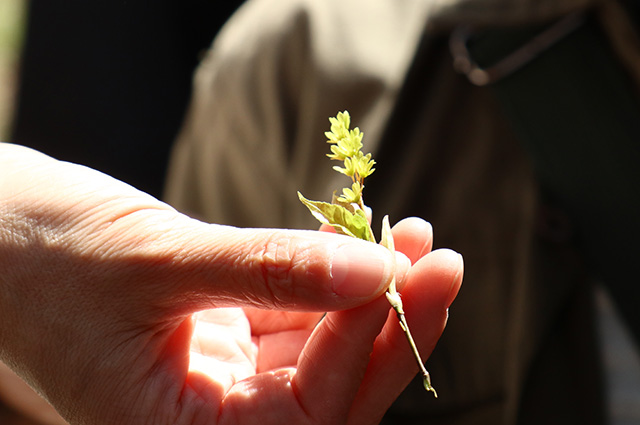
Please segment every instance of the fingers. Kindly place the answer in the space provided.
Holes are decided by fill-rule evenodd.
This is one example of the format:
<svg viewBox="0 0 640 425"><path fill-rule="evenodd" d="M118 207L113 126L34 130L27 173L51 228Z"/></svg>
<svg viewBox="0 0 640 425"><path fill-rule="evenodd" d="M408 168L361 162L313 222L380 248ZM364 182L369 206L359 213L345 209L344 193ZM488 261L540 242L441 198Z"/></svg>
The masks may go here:
<svg viewBox="0 0 640 425"><path fill-rule="evenodd" d="M367 305L348 310L329 313L317 327L300 355L297 372L293 380L294 390L304 411L318 423L343 423L349 412L351 403L357 392L365 372L374 341L385 322L389 306L384 296Z"/></svg>
<svg viewBox="0 0 640 425"><path fill-rule="evenodd" d="M309 330L314 328L321 319L324 314L323 312L301 312L279 311L266 310L253 308L243 308L244 311L251 325L251 333L255 336L292 330Z"/></svg>
<svg viewBox="0 0 640 425"><path fill-rule="evenodd" d="M417 217L410 217L402 220L393 226L393 232L396 250L401 252L408 256L412 264L430 251L432 247L433 233L431 224ZM335 230L329 225L324 224L320 226L320 231L335 233ZM369 221L371 217L371 209L367 210Z"/></svg>
<svg viewBox="0 0 640 425"><path fill-rule="evenodd" d="M273 311L250 308L243 308L250 323L254 342L258 348L258 354L256 371L259 373L283 367L294 367L301 352L313 329L321 319L324 313L318 312L299 312Z"/></svg>
<svg viewBox="0 0 640 425"><path fill-rule="evenodd" d="M321 423L338 423L346 417L352 418L351 424L376 423L416 373L417 366L403 334L393 314L389 314L389 304L384 296L369 304L349 310L329 313L317 327L300 357L293 383L303 409ZM442 250L428 254L418 261L409 272L404 292L405 310L415 338L426 360L443 330L446 320L448 307L460 286L462 271L461 257L451 251Z"/></svg>
<svg viewBox="0 0 640 425"><path fill-rule="evenodd" d="M432 226L428 222L416 217L410 217L402 220L392 227L392 231L395 244L395 249L405 254L410 259L412 264L416 262L426 254L431 251L433 238L433 233Z"/></svg>
<svg viewBox="0 0 640 425"><path fill-rule="evenodd" d="M258 354L256 348L252 342L249 323L241 309L228 308L202 311L193 316L195 325L191 342L189 365L189 370L209 377L212 382L217 382L223 390L223 393L229 390L234 383L255 374Z"/></svg>
<svg viewBox="0 0 640 425"><path fill-rule="evenodd" d="M460 288L462 281L463 267L462 256L450 250L437 250L425 256L414 265L408 274L402 297L407 321L423 360L426 361L441 335L446 323L449 308ZM418 367L405 336L397 321L395 314L390 314L381 333L376 339L370 362L349 416L349 423L377 423L395 399L417 373ZM437 387L437 376L433 386Z"/></svg>
<svg viewBox="0 0 640 425"><path fill-rule="evenodd" d="M257 365L256 372L259 373L271 371L280 368L291 368L296 366L299 356L307 341L312 331L308 329L300 329L280 332L262 335L255 338L259 354L257 361Z"/></svg>
<svg viewBox="0 0 640 425"><path fill-rule="evenodd" d="M336 423L344 421L351 408L351 402L359 391L361 381L367 372L366 366L378 334L387 321L389 305L385 297L381 297L370 304L344 311L329 313L316 328L298 359L298 369L291 382L305 413L320 423ZM259 369L263 371L269 368L290 366L309 333L303 329L270 334L259 337L260 350ZM417 261L431 249L432 234L430 225L422 220L415 218L404 220L394 228L394 236L399 244L399 248ZM401 371L391 390L381 390L383 406L373 406L375 414L368 417L377 417L379 411L384 412L406 384L406 378L416 374L411 369L409 373ZM420 274L428 274L416 286L422 285L429 277L436 277L434 293L442 290L442 283L451 285L453 278L436 267L426 269L419 263L416 270L412 272L410 283L415 281ZM435 343L444 325L444 319L438 316L439 320L431 321L436 325L430 328L429 343ZM440 315L446 309L441 298L435 296L430 301ZM304 320L299 324L300 316L281 318L285 323L291 320L298 325L309 324ZM409 261L405 256L399 256L399 263ZM380 353L389 358L388 349L384 349ZM293 349L283 351L285 346ZM257 312L252 323L257 317L261 314ZM249 309L250 320L252 314ZM267 328L274 330L273 326Z"/></svg>

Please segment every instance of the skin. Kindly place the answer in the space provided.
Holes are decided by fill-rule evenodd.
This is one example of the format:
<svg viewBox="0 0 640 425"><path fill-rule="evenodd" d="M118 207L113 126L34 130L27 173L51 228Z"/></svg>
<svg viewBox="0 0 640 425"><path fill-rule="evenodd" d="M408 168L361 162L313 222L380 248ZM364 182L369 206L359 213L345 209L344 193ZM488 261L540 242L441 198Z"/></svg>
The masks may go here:
<svg viewBox="0 0 640 425"><path fill-rule="evenodd" d="M403 294L408 321L418 345L426 359L446 326L447 312L461 285L463 265L461 257L451 250L432 251L431 225L417 218L404 219L392 229L398 253L395 257L381 246L326 232L235 228L199 222L114 179L87 168L58 161L17 145L0 144L0 359L45 397L70 424L172 425L189 424L376 424L417 371L413 356L383 294L394 272Z"/></svg>

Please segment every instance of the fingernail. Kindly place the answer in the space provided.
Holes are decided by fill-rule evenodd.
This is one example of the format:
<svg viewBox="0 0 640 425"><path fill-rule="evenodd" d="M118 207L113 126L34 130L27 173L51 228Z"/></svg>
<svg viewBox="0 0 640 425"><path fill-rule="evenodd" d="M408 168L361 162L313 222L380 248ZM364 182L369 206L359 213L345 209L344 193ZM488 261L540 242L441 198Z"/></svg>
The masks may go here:
<svg viewBox="0 0 640 425"><path fill-rule="evenodd" d="M370 297L382 291L390 281L393 265L391 254L385 248L372 244L369 248L363 244L350 244L341 246L336 252L332 261L331 274L334 293L347 297Z"/></svg>
<svg viewBox="0 0 640 425"><path fill-rule="evenodd" d="M447 296L445 305L448 310L451 305L457 296L459 289L458 282L461 278L464 272L464 262L463 258L461 254L457 253L457 260L459 263L459 270L452 281L451 284L448 295Z"/></svg>

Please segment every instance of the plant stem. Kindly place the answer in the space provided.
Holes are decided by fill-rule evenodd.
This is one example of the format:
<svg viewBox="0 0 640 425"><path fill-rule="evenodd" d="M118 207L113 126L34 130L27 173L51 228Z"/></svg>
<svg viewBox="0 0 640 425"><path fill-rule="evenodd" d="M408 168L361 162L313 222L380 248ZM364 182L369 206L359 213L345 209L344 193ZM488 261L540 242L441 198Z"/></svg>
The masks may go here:
<svg viewBox="0 0 640 425"><path fill-rule="evenodd" d="M432 386L429 372L427 371L421 358L412 336L407 323L404 313L399 312L396 309L396 312L400 325L404 332L420 369L423 379L423 385L426 390L433 393L435 398L439 397L434 387Z"/></svg>
<svg viewBox="0 0 640 425"><path fill-rule="evenodd" d="M423 385L427 391L432 391L434 395L437 399L437 393L431 382L430 375L426 369L420 355L407 323L400 294L397 292L395 276L393 278L385 294L389 302L395 311L400 325L407 339L423 377ZM395 254L395 246L387 215L383 219L381 244Z"/></svg>

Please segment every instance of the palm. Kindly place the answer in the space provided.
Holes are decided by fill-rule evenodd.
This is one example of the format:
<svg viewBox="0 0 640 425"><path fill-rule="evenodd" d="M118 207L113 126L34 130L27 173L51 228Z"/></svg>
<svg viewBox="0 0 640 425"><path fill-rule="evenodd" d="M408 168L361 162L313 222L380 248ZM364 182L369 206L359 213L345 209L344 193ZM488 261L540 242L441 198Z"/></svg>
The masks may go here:
<svg viewBox="0 0 640 425"><path fill-rule="evenodd" d="M188 385L194 393L183 391L178 406L191 405L191 410L181 423L212 423L211 418L217 418L217 424L346 423L354 424L377 423L386 410L417 371L410 350L385 298L381 298L371 303L351 310L328 313L323 319L320 313L291 313L278 311L234 308L208 310L195 315L195 324L191 345ZM418 344L425 355L429 354L443 330L447 315L443 305L448 305L457 291L459 280L453 273L459 269L448 252L439 251L426 254L430 249L430 240L397 237L400 249L415 263L409 273L404 291L408 321L422 324L415 327ZM453 281L454 291L447 292Z"/></svg>
<svg viewBox="0 0 640 425"><path fill-rule="evenodd" d="M234 384L265 372L271 372L277 369L295 367L300 353L314 326L323 316L319 313L295 313L253 309L225 308L202 311L195 315L195 327L190 350L190 368L192 372L201 373L215 380L222 385L225 390L229 390Z"/></svg>

